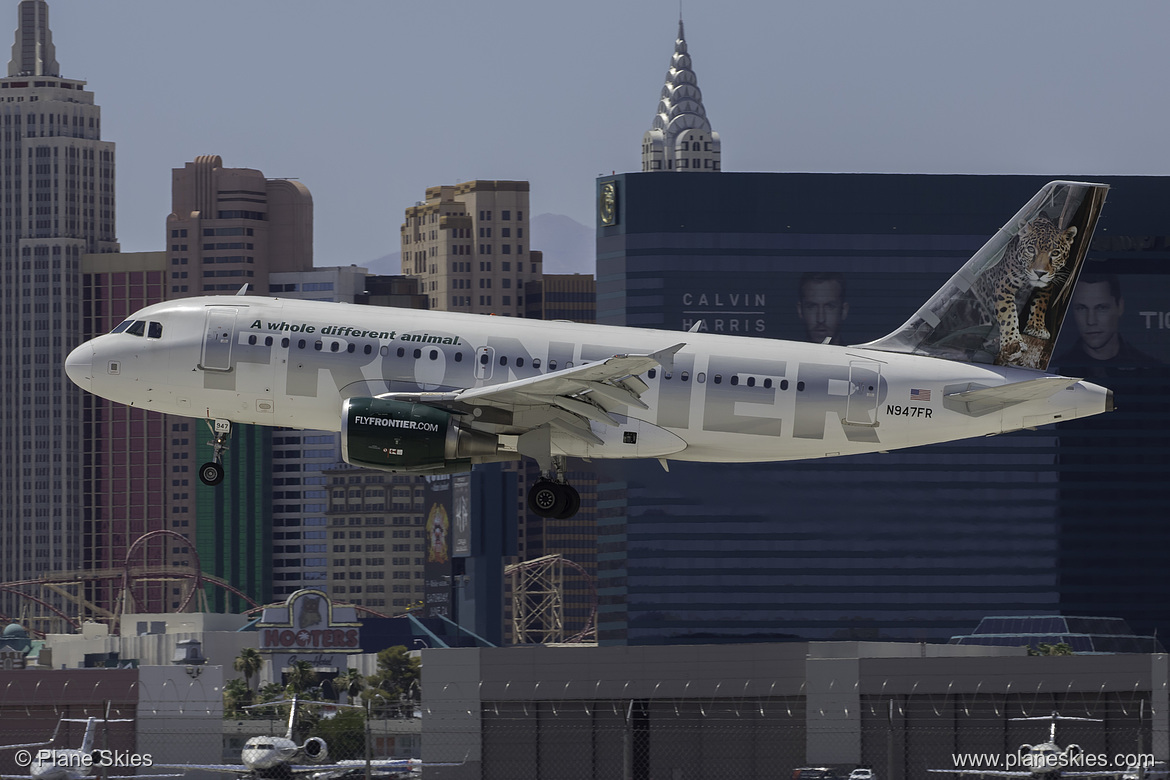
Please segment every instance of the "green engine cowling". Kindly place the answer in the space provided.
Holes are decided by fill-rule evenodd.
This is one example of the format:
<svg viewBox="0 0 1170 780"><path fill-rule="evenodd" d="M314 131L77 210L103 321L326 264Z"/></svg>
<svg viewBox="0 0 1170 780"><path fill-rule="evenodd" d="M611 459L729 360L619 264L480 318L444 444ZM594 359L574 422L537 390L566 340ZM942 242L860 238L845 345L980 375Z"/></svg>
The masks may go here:
<svg viewBox="0 0 1170 780"><path fill-rule="evenodd" d="M345 462L355 465L390 471L436 471L471 462L473 458L494 456L498 449L498 437L462 426L454 415L444 410L418 403L363 397L347 399L343 404L342 423L342 451Z"/></svg>

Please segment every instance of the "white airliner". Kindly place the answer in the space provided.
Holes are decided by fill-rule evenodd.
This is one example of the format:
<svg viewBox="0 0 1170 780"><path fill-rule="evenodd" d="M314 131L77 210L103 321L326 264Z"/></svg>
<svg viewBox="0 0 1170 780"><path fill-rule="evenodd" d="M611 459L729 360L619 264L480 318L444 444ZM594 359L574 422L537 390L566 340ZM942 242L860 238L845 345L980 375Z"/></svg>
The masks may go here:
<svg viewBox="0 0 1170 780"><path fill-rule="evenodd" d="M0 749L20 749L39 748L30 752L29 775L0 775L1 780L74 780L85 780L94 776L101 767L116 764L113 751L95 750L94 745L96 722L133 722L129 719L102 719L91 717L85 719L60 718L53 734L46 742L0 746ZM56 740L62 724L66 722L87 723L80 749L52 749L48 747ZM178 774L124 775L109 775L109 780L129 780L133 778L153 778L178 777ZM142 761L141 766L151 766L150 761ZM122 756L123 764L128 762L128 757Z"/></svg>
<svg viewBox="0 0 1170 780"><path fill-rule="evenodd" d="M159 767L209 771L253 777L287 779L297 775L311 775L315 778L329 778L365 767L367 762L359 760L346 760L326 765L328 754L327 742L318 737L310 737L301 745L296 744L293 732L300 706L304 703L294 696L291 700L281 700L250 706L245 709L269 707L281 704L291 704L287 730L284 736L253 736L246 741L241 753L241 764L155 764ZM423 764L418 759L379 759L370 761L370 767L384 777L388 771L412 773ZM353 705L329 704L333 707L349 707ZM297 761L307 761L312 763L301 765Z"/></svg>
<svg viewBox="0 0 1170 780"><path fill-rule="evenodd" d="M232 422L342 432L343 457L351 464L385 470L436 473L465 470L472 464L528 456L537 460L543 475L529 493L529 507L540 516L564 518L578 510L580 498L564 479L566 457L728 462L777 461L875 452L1012 431L1107 412L1113 405L1109 389L1045 372L1108 187L1069 181L1048 184L911 318L888 337L857 346L801 343L696 332L677 332L246 296L193 297L150 306L69 354L65 368L73 382L94 394L136 407L208 420L214 431L213 460L199 469L205 484L219 483Z"/></svg>

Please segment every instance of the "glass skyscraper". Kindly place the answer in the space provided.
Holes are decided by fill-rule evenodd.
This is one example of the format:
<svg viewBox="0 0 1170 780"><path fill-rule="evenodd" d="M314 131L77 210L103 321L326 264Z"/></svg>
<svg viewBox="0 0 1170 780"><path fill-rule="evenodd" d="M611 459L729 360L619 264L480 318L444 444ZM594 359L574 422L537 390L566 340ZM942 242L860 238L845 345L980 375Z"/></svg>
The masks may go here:
<svg viewBox="0 0 1170 780"><path fill-rule="evenodd" d="M1160 588L1170 532L1164 530L1167 495L1160 478L1169 459L1163 361L1170 361L1170 325L1163 311L1170 283L1170 220L1158 207L1170 190L1170 180L1155 177L1086 177L1112 185L1080 285L1112 303L1125 350L1101 360L1081 348L1102 330L1089 316L1069 315L1053 365L1071 376L1089 377L1115 390L1118 410L1098 418L1007 435L876 455L769 464L670 464L669 474L656 463L601 462L598 493L599 639L610 644L857 638L941 641L970 631L986 615L1072 614L1125 618L1140 635L1170 628ZM684 330L690 328L749 336L858 345L895 330L1050 177L724 173L714 176L625 174L598 179L598 323Z"/></svg>

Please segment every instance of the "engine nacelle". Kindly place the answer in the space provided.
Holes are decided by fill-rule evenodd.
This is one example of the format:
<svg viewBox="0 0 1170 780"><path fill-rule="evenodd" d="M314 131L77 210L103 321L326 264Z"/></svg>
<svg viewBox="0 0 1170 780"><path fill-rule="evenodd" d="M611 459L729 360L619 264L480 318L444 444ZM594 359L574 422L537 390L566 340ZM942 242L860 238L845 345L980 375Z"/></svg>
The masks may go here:
<svg viewBox="0 0 1170 780"><path fill-rule="evenodd" d="M328 750L327 743L321 737L311 737L306 740L301 749L308 761L315 763L324 763L328 758Z"/></svg>
<svg viewBox="0 0 1170 780"><path fill-rule="evenodd" d="M342 454L345 461L353 465L391 471L433 471L460 464L469 464L473 458L495 456L498 449L498 436L465 427L447 411L422 404L391 400L359 397L345 400L342 413Z"/></svg>

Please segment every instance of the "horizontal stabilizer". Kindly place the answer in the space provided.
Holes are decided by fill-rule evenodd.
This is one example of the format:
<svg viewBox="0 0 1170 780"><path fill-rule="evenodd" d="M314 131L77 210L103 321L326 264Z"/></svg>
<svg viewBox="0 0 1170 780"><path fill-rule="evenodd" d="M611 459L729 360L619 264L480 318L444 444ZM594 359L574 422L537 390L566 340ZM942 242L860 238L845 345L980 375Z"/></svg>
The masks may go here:
<svg viewBox="0 0 1170 780"><path fill-rule="evenodd" d="M944 406L949 409L975 417L998 411L1012 405L1047 398L1076 384L1081 379L1058 376L1045 376L1034 379L993 387L971 385L948 387L944 395Z"/></svg>

